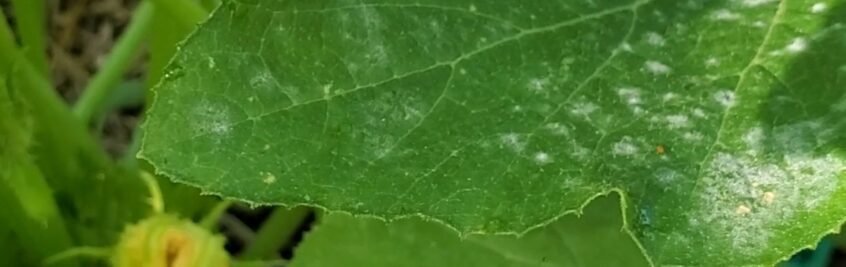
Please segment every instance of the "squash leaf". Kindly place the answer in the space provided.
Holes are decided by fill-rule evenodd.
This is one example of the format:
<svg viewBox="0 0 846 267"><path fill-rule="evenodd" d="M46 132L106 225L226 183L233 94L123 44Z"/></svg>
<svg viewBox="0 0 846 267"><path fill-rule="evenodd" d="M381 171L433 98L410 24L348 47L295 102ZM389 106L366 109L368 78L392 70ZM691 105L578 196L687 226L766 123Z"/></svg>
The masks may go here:
<svg viewBox="0 0 846 267"><path fill-rule="evenodd" d="M846 52L844 0L728 0L706 1L646 0L539 1L425 0L414 2L387 0L257 1L228 1L188 39L169 66L145 125L146 135L140 155L176 181L196 186L205 191L261 204L308 205L391 220L415 215L444 223L462 233L526 233L580 207L596 195L618 190L627 202L627 227L639 239L649 257L658 265L770 265L836 228L846 216L846 156L846 95Z"/></svg>

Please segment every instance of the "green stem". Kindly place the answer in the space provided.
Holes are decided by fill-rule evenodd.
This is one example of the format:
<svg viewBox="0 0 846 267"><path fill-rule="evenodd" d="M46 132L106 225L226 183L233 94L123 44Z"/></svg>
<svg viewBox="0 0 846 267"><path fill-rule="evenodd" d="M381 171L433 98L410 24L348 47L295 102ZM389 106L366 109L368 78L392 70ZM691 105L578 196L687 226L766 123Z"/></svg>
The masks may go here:
<svg viewBox="0 0 846 267"><path fill-rule="evenodd" d="M311 210L305 207L297 207L290 210L284 207L277 207L268 219L264 223L256 235L256 239L247 247L240 257L243 260L259 260L272 256L275 252L288 243L295 232L301 225Z"/></svg>
<svg viewBox="0 0 846 267"><path fill-rule="evenodd" d="M84 90L82 95L74 107L74 112L78 118L87 125L102 109L107 98L113 90L120 82L124 74L138 54L138 51L152 23L153 11L153 6L147 1L143 1L137 8L133 18L126 30L115 45L109 57L96 75Z"/></svg>
<svg viewBox="0 0 846 267"><path fill-rule="evenodd" d="M47 266L56 264L56 263L79 257L88 257L93 258L108 259L112 252L112 248L90 247L76 247L55 255L44 260L43 265Z"/></svg>
<svg viewBox="0 0 846 267"><path fill-rule="evenodd" d="M164 213L164 199L161 190L155 177L147 172L141 171L140 174L140 178L143 180L147 187L150 195L149 202L154 212L158 214Z"/></svg>
<svg viewBox="0 0 846 267"><path fill-rule="evenodd" d="M214 231L221 216L228 208L233 202L227 199L224 199L217 203L207 215L201 220L200 225L204 228L210 231Z"/></svg>
<svg viewBox="0 0 846 267"><path fill-rule="evenodd" d="M151 0L157 7L169 14L169 15L183 26L192 29L200 22L204 20L208 16L208 12L198 3L194 1L184 0Z"/></svg>
<svg viewBox="0 0 846 267"><path fill-rule="evenodd" d="M17 21L17 31L20 37L21 44L24 48L24 54L30 61L36 70L45 77L49 77L49 73L48 64L46 56L46 31L45 18L46 8L44 0L12 0L12 2Z"/></svg>

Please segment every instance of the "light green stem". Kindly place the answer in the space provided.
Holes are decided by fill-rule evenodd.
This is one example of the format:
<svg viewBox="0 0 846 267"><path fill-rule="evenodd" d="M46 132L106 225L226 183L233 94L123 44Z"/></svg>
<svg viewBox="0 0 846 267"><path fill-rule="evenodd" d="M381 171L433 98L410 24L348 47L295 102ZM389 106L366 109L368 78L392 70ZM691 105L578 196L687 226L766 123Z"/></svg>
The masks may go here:
<svg viewBox="0 0 846 267"><path fill-rule="evenodd" d="M157 8L159 8L167 13L174 19L184 27L191 29L208 16L208 12L197 2L188 0L152 0L155 4Z"/></svg>
<svg viewBox="0 0 846 267"><path fill-rule="evenodd" d="M264 259L271 256L278 250L288 242L295 232L301 225L309 213L310 209L305 207L297 207L290 210L284 207L277 207L259 230L255 239L245 250L240 257L243 260L257 260Z"/></svg>
<svg viewBox="0 0 846 267"><path fill-rule="evenodd" d="M107 259L112 253L112 248L90 247L76 247L50 257L44 260L43 264L46 266L54 265L60 262L68 260L79 257L87 257L94 258Z"/></svg>
<svg viewBox="0 0 846 267"><path fill-rule="evenodd" d="M48 64L46 56L46 20L45 15L46 11L45 0L12 0L17 22L17 31L21 39L21 44L24 48L24 55L28 58L35 69L45 77L49 77L49 73Z"/></svg>
<svg viewBox="0 0 846 267"><path fill-rule="evenodd" d="M202 227L210 231L214 231L220 218L223 214L228 208L233 203L232 200L225 199L217 203L201 221L200 224Z"/></svg>
<svg viewBox="0 0 846 267"><path fill-rule="evenodd" d="M124 74L137 56L142 43L146 36L152 22L153 14L153 5L148 1L143 1L136 9L134 16L129 25L113 48L105 63L84 90L82 95L74 107L74 112L79 119L87 125L101 111L107 98L120 82Z"/></svg>

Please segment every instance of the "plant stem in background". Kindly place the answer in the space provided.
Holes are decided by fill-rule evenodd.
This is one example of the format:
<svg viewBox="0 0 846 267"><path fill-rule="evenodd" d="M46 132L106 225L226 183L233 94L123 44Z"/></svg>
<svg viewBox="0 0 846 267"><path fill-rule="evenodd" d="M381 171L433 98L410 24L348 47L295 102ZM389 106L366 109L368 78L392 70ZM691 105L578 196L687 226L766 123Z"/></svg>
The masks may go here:
<svg viewBox="0 0 846 267"><path fill-rule="evenodd" d="M142 42L145 38L152 22L153 14L153 5L148 1L143 1L136 9L132 20L125 31L115 45L112 51L106 61L84 90L80 98L74 107L74 112L79 119L87 125L94 119L103 108L107 98L120 82L123 76L137 55Z"/></svg>
<svg viewBox="0 0 846 267"><path fill-rule="evenodd" d="M200 222L200 226L210 231L214 231L218 223L218 222L222 215L233 202L232 200L224 199L217 203L209 212Z"/></svg>
<svg viewBox="0 0 846 267"><path fill-rule="evenodd" d="M20 37L21 44L24 48L24 55L28 58L35 69L45 77L50 77L49 73L48 62L46 56L46 20L45 15L46 11L45 0L12 0L12 2L17 22L16 26Z"/></svg>
<svg viewBox="0 0 846 267"><path fill-rule="evenodd" d="M192 29L200 22L208 16L208 12L198 3L194 1L182 0L150 0L160 9L169 14L171 18L178 22L184 27Z"/></svg>
<svg viewBox="0 0 846 267"><path fill-rule="evenodd" d="M245 250L239 257L243 260L254 260L265 259L271 256L283 246L287 244L305 219L308 216L310 209L305 207L297 207L290 209L280 206L275 209L259 230L255 239Z"/></svg>
<svg viewBox="0 0 846 267"><path fill-rule="evenodd" d="M111 248L89 247L77 247L52 256L44 260L43 264L47 266L51 266L61 262L70 260L74 258L81 257L97 258L104 259L108 259L112 254Z"/></svg>
<svg viewBox="0 0 846 267"><path fill-rule="evenodd" d="M44 138L51 142L49 146L54 152L76 158L80 156L92 161L97 165L108 166L108 158L105 153L70 112L62 99L55 91L48 80L37 72L27 59L21 55L16 46L10 30L4 17L0 11L0 73L10 73L11 82L18 88L22 98L35 108L31 110L32 114L38 122L49 126L53 129L62 129L54 131L40 131Z"/></svg>
<svg viewBox="0 0 846 267"><path fill-rule="evenodd" d="M12 164L20 164L3 170L12 177L3 177L9 185L8 189L12 192L2 192L2 203L10 203L17 202L22 214L16 216L14 203L6 212L9 217L11 227L16 233L21 243L30 243L25 246L36 248L38 256L45 257L71 247L71 239L53 198L50 188L38 170L36 165L18 155L12 155L22 161ZM15 64L20 73L13 76L15 80L23 80L24 88L16 91L28 105L35 106L33 116L39 119L54 119L64 114L55 114L50 112L67 112L60 99L51 90L49 84L28 62L18 51L4 15L0 11L0 74L8 74L12 72ZM70 121L57 121L57 127L70 126L71 137L76 137L73 133L73 116ZM71 141L66 143L64 148L72 148L75 143ZM69 262L62 266L79 266L74 262ZM85 143L84 134L80 141ZM62 123L72 123L66 126ZM5 191L6 186L0 188ZM2 86L6 85L4 80Z"/></svg>

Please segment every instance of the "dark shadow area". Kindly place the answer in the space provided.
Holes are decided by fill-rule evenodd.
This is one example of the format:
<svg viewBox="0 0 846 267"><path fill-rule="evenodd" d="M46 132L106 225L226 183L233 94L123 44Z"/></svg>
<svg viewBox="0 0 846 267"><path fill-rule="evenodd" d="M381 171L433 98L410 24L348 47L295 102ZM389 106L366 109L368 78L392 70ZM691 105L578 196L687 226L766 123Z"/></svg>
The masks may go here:
<svg viewBox="0 0 846 267"><path fill-rule="evenodd" d="M764 105L762 121L766 129L772 130L767 137L776 145L769 148L800 148L804 151L786 151L782 150L772 151L781 154L799 153L824 154L835 150L842 154L846 144L846 24L846 5L842 4L831 8L827 22L821 28L822 30L806 37L808 44L806 50L789 65L783 79L780 79L771 73L765 73L777 82ZM776 130L794 126L806 128L817 139L815 144L786 144L789 140L779 140L780 133Z"/></svg>

